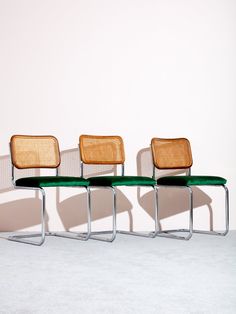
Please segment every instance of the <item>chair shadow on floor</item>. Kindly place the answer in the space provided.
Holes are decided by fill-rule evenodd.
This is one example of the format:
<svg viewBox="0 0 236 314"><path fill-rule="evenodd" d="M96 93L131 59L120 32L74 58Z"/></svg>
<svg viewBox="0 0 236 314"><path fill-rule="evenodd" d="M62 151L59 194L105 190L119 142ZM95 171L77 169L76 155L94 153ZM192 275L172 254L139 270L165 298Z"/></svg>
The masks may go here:
<svg viewBox="0 0 236 314"><path fill-rule="evenodd" d="M189 203L188 194L185 189L171 188L161 188L159 191L159 209L160 207L159 216L159 220L166 218L185 212L189 210ZM148 176L152 176L153 172L153 165L151 152L150 148L144 148L139 151L137 155L137 171L138 175ZM199 207L203 206L207 206L209 215L209 229L213 231L213 214L211 205L212 199L205 193L197 187L193 187L193 206L195 210ZM148 214L148 215L154 219L154 199L153 192L149 192L142 195L141 188L138 188L137 195L139 204ZM156 178L166 175L175 175L180 174L184 175L187 173L185 171L173 170L156 170Z"/></svg>
<svg viewBox="0 0 236 314"><path fill-rule="evenodd" d="M84 189L78 187L78 194L62 200L61 192L60 188L56 188L56 195L57 209L62 223L66 231L72 231L70 229L87 223L87 194ZM95 189L91 191L92 221L94 221L112 216L112 192L106 189ZM78 147L73 149L65 150L61 152L61 163L59 173L60 175L71 176L81 176L80 165L81 162ZM100 175L117 175L117 167L108 165L84 165L84 178ZM129 218L129 225L131 229L133 226L133 220L131 211L132 205L123 193L117 189L117 213L127 213Z"/></svg>
<svg viewBox="0 0 236 314"><path fill-rule="evenodd" d="M41 202L40 197L38 192L30 191L29 194L34 194L34 197L25 198L17 200L6 202L0 204L0 232L12 232L17 231L40 224L41 223L40 214ZM4 156L0 156L0 192L1 194L15 191L11 179L11 160L9 154ZM20 176L26 176L39 175L39 170L20 170ZM46 215L46 231L48 231L48 215ZM19 175L19 171L16 171L16 175ZM21 190L18 190L20 194Z"/></svg>

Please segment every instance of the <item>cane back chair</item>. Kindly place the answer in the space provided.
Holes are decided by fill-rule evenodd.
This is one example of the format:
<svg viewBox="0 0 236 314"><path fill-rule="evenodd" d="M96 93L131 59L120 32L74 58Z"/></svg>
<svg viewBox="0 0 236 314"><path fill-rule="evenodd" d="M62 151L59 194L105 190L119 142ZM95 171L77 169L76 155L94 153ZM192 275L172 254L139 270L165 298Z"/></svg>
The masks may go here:
<svg viewBox="0 0 236 314"><path fill-rule="evenodd" d="M226 184L226 179L216 176L205 176L191 175L191 167L193 162L192 157L190 142L185 138L166 139L160 138L153 138L151 141L151 147L153 159L153 178L155 178L155 169L186 169L188 175L184 176L165 176L157 179L157 187L156 191L157 195L160 188L184 188L188 190L189 194L189 229L181 229L158 231L156 235L186 240L190 239L193 233L199 233L215 235L227 235L229 228L229 193ZM221 232L212 231L194 230L193 227L193 194L192 187L195 186L212 186L223 187L225 191L225 231ZM179 236L172 234L176 232L187 232L187 237ZM158 203L157 208L158 210ZM158 218L158 211L157 216Z"/></svg>
<svg viewBox="0 0 236 314"><path fill-rule="evenodd" d="M84 164L89 165L121 165L121 175L88 177L89 183L88 189L97 188L102 188L111 189L113 197L112 206L112 214L113 222L111 231L91 232L91 238L103 241L111 242L116 238L116 233L120 233L139 236L154 237L157 230L157 220L155 215L155 229L153 232L149 232L141 233L143 232L125 231L117 230L116 225L116 211L117 205L116 188L120 186L148 186L155 190L156 186L155 180L151 178L142 176L124 176L124 168L125 156L123 140L120 136L107 136L85 135L81 135L79 141L79 146L81 158L81 173L83 177L83 170ZM112 233L110 237L95 236L97 234L101 234L103 233ZM154 193L155 205L155 214L156 212L156 193Z"/></svg>
<svg viewBox="0 0 236 314"><path fill-rule="evenodd" d="M39 191L42 195L41 218L41 233L22 235L13 235L8 238L9 240L36 245L41 245L45 240L45 235L50 235L83 240L87 240L90 235L90 209L88 192L87 188L88 182L86 179L79 177L59 176L58 168L60 165L60 154L58 140L53 136L42 136L20 135L12 135L10 142L10 148L12 164L12 181L15 189L23 189ZM46 196L44 188L47 187L77 187L84 188L87 194L88 231L86 237L81 233L74 233L66 232L65 234L45 231L45 202ZM40 168L49 168L56 169L56 176L39 176L23 177L15 180L14 172L15 168L19 169ZM40 237L40 241L33 241L27 238L32 238L34 237Z"/></svg>

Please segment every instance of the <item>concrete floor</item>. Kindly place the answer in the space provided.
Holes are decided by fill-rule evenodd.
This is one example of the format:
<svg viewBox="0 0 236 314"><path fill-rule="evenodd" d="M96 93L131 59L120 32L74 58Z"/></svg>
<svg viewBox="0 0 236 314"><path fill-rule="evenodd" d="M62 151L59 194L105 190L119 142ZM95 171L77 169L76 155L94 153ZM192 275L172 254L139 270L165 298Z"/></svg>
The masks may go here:
<svg viewBox="0 0 236 314"><path fill-rule="evenodd" d="M231 231L229 235L225 237L194 235L190 241L182 241L159 238L151 239L118 235L116 241L111 244L92 240L85 242L53 237L48 237L42 248L8 241L0 238L0 314L7 314L15 313L24 314L38 313L47 314L85 313L122 314L141 314L164 313L187 314L191 313L222 314L236 313L236 231Z"/></svg>

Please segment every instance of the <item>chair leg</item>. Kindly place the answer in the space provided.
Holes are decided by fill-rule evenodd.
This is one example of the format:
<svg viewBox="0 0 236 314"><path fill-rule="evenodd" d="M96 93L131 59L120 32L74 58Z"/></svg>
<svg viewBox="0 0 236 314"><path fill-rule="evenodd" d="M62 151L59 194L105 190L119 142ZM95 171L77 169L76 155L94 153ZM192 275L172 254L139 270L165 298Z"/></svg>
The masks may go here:
<svg viewBox="0 0 236 314"><path fill-rule="evenodd" d="M155 186L153 186L154 194L154 214L155 230L150 232L139 232L129 231L117 230L117 233L128 235L144 237L151 238L155 238L155 236L158 230L157 212L158 196L158 195L156 191L157 187Z"/></svg>
<svg viewBox="0 0 236 314"><path fill-rule="evenodd" d="M91 199L90 195L91 193L89 188L85 187L87 195L87 232L77 232L57 233L57 232L49 234L51 235L59 237L67 238L72 239L86 241L90 238L91 234Z"/></svg>
<svg viewBox="0 0 236 314"><path fill-rule="evenodd" d="M156 236L169 238L181 240L188 240L192 237L193 231L193 192L190 186L185 187L188 189L189 193L189 202L190 206L189 207L189 228L187 229L180 229L166 230L162 231L158 230L155 235ZM188 233L187 236L178 236L172 233L175 232L186 232ZM158 203L157 204L157 219L159 222L159 217L158 219L159 213L159 208ZM157 186L156 191L157 196L159 188ZM157 197L157 202L158 202L158 195Z"/></svg>
<svg viewBox="0 0 236 314"><path fill-rule="evenodd" d="M116 207L117 200L116 191L114 187L108 187L112 192L112 220L112 230L110 231L105 231L91 232L90 239L92 239L107 242L112 242L115 240L117 232L116 225L116 211L117 205ZM95 235L102 234L109 234L112 233L111 237L107 238L108 237L103 237L97 236ZM91 208L91 202L89 202L90 206L90 210Z"/></svg>
<svg viewBox="0 0 236 314"><path fill-rule="evenodd" d="M223 232L213 231L195 230L192 231L195 233L206 234L210 235L214 235L225 236L229 231L229 193L228 188L224 185L222 185L225 191L225 230Z"/></svg>
<svg viewBox="0 0 236 314"><path fill-rule="evenodd" d="M29 244L33 245L40 246L44 243L45 239L45 191L41 188L30 188L31 189L33 190L37 190L41 192L42 196L41 216L41 233L34 234L20 235L16 235L10 236L9 235L8 240L22 243ZM25 240L29 238L33 238L35 237L40 237L40 241L36 242L36 241L29 240ZM29 188L25 188L25 189L29 189Z"/></svg>

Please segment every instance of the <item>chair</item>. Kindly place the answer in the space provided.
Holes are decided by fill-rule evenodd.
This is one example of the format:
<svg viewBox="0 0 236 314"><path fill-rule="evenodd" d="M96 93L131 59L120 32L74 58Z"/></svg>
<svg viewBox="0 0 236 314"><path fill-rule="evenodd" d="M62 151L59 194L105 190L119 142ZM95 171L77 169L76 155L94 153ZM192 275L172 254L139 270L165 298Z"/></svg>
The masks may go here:
<svg viewBox="0 0 236 314"><path fill-rule="evenodd" d="M125 157L123 139L119 136L105 136L85 135L81 135L79 141L79 146L81 158L81 173L83 177L84 164L89 165L110 165L121 166L121 176L97 176L88 178L89 182L88 189L97 188L101 188L110 189L113 195L112 208L112 214L113 220L112 227L112 231L91 232L91 238L103 241L111 242L116 238L116 233L120 233L139 236L154 237L157 230L157 220L155 216L155 231L147 233L117 230L116 225L117 198L116 193L116 188L120 186L148 186L155 190L156 186L156 181L149 177L137 176L124 176L124 167ZM106 238L100 236L96 236L96 234L106 234L112 233L111 237ZM156 193L154 193L155 203L156 206L156 199L155 197ZM155 212L156 214L156 207Z"/></svg>
<svg viewBox="0 0 236 314"><path fill-rule="evenodd" d="M35 245L42 245L45 240L45 235L49 235L58 236L75 239L86 240L90 237L90 207L89 200L90 202L89 191L87 190L88 182L86 179L79 177L59 176L58 168L60 165L60 154L58 140L52 136L39 136L17 135L11 136L10 144L10 148L12 164L12 181L15 189L24 189L38 191L42 194L41 221L41 233L22 235L13 235L7 238L10 240ZM77 187L86 189L87 197L88 230L86 236L81 233L68 233L64 234L48 232L45 231L45 203L46 195L44 189L47 187ZM56 176L43 176L23 177L15 180L14 173L15 168L19 169L38 168L52 168L56 169ZM40 241L32 241L27 238L40 237Z"/></svg>
<svg viewBox="0 0 236 314"><path fill-rule="evenodd" d="M189 193L189 229L180 229L160 231L155 235L187 240L191 238L193 233L199 233L215 235L227 235L229 228L229 193L226 185L226 179L216 176L191 176L192 156L191 149L189 141L184 138L167 139L157 138L153 138L151 141L151 147L153 159L153 178L155 178L155 169L186 169L188 175L184 176L164 176L157 179L157 187L156 191L157 195L160 188L179 188L186 189ZM225 231L223 232L196 230L193 229L193 194L192 187L194 186L210 186L223 187L225 191ZM188 233L186 237L174 235L175 232L186 232Z"/></svg>

